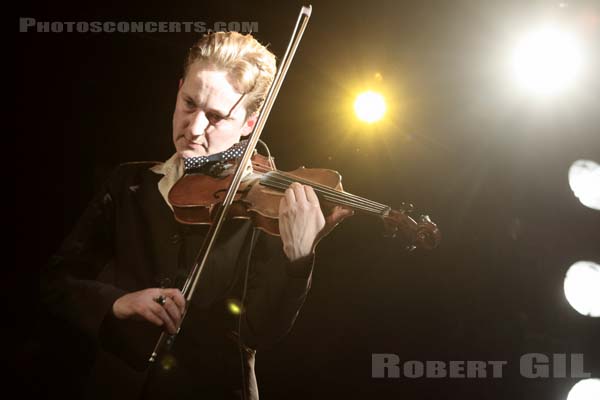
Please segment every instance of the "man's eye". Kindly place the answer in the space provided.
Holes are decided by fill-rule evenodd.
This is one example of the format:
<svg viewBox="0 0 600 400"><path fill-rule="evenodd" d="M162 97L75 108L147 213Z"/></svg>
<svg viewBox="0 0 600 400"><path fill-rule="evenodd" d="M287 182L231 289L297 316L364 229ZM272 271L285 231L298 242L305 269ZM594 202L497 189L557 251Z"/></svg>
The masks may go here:
<svg viewBox="0 0 600 400"><path fill-rule="evenodd" d="M191 109L195 108L195 103L191 100L187 99L189 100L185 100L185 103L187 107Z"/></svg>
<svg viewBox="0 0 600 400"><path fill-rule="evenodd" d="M221 116L221 115L213 113L208 113L207 112L206 117L211 124L216 124L225 118Z"/></svg>

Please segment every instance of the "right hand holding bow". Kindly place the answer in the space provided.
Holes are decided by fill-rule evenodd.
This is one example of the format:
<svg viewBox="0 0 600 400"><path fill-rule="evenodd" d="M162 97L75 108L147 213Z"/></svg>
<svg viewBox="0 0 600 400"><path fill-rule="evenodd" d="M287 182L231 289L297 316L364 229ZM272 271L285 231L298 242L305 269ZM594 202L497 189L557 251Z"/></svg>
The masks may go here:
<svg viewBox="0 0 600 400"><path fill-rule="evenodd" d="M127 319L131 318L142 319L162 327L170 334L176 334L180 324L182 316L185 311L185 299L179 289L150 288L143 290L129 293L117 299L113 304L112 311L116 318L121 319Z"/></svg>

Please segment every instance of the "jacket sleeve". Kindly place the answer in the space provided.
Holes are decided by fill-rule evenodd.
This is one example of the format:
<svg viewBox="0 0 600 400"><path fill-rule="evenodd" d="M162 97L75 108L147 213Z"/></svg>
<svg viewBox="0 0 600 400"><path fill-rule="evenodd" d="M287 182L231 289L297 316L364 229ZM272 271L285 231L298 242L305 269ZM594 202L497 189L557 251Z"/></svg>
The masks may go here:
<svg viewBox="0 0 600 400"><path fill-rule="evenodd" d="M93 199L71 233L62 244L59 250L41 272L40 289L42 305L48 312L65 320L93 339L97 340L100 327L106 315L110 312L114 301L125 293L116 287L97 280L100 273L113 258L114 252L113 244L115 220L115 193L111 188L118 176L119 168L117 168L99 192Z"/></svg>
<svg viewBox="0 0 600 400"><path fill-rule="evenodd" d="M283 250L280 238L257 232L258 236L252 259L248 278L245 308L242 313L241 326L241 336L244 344L253 349L271 345L284 337L291 329L310 289L314 255L292 262L288 260Z"/></svg>

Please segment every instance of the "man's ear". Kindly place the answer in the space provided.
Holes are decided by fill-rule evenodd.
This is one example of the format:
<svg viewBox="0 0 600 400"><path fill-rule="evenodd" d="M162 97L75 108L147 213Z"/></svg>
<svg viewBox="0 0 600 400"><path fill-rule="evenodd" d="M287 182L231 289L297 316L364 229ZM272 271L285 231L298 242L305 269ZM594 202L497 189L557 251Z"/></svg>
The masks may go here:
<svg viewBox="0 0 600 400"><path fill-rule="evenodd" d="M181 89L182 86L184 81L183 82L183 78L180 78L179 82L178 89Z"/></svg>
<svg viewBox="0 0 600 400"><path fill-rule="evenodd" d="M251 133L255 126L257 121L258 115L257 113L253 113L252 115L248 117L244 123L244 127L243 125L242 130L241 136L243 137L247 136Z"/></svg>

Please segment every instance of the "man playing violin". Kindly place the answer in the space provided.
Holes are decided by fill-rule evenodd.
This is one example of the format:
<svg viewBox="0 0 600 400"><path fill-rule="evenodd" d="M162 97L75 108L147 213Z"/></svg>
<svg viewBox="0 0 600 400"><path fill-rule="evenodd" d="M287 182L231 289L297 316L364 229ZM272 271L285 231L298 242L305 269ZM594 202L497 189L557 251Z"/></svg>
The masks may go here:
<svg viewBox="0 0 600 400"><path fill-rule="evenodd" d="M253 228L249 220L229 220L224 226L202 276L192 304L187 305L180 291L208 228L204 226L185 226L175 221L168 197L169 190L188 168L216 160L225 162L239 154L240 140L252 132L260 108L276 72L275 56L250 35L217 32L203 36L189 51L179 85L173 117L173 141L176 153L164 163L127 163L117 168L91 203L73 231L43 273L42 300L53 314L73 324L97 344L96 362L86 397L95 398L141 396L145 398L202 398L258 398L254 369L255 351L278 340L290 330L309 290L316 244L328 231L351 212L338 208L326 220L313 188L293 183L282 196L279 211L280 238L267 235ZM140 353L150 354L157 336L148 335L154 325L173 335L178 331L186 305L188 311L170 358L145 371L136 371L126 364Z"/></svg>

